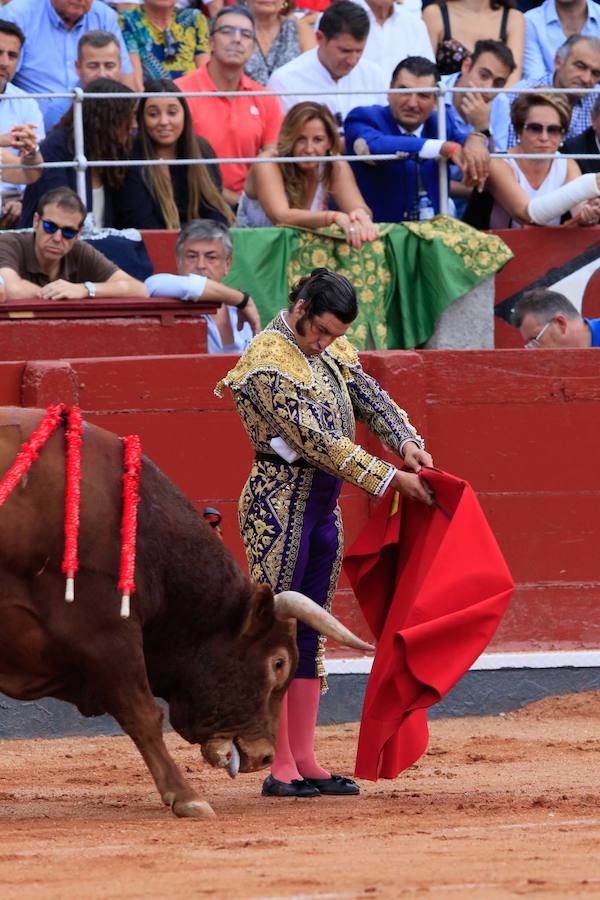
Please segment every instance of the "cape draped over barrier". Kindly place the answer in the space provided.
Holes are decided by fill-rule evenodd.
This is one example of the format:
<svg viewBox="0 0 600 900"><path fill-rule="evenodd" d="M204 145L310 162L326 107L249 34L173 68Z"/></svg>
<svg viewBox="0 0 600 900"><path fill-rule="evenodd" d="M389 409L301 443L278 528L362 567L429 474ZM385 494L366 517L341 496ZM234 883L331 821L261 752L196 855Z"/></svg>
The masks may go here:
<svg viewBox="0 0 600 900"><path fill-rule="evenodd" d="M497 271L512 257L512 252L498 236L480 232L449 216L437 216L431 220L379 226L379 238L372 242L365 242L359 251L349 246L341 229L336 225L317 230L282 228L233 228L233 264L224 282L233 286L243 284L257 304L263 323L277 315L293 283L319 266L324 266L348 277L356 288L360 313L347 334L357 349L406 349L423 345L432 335L438 318L450 304Z"/></svg>
<svg viewBox="0 0 600 900"><path fill-rule="evenodd" d="M421 474L433 488L438 507L429 507L388 492L348 553L343 563L362 611L378 643L366 692L359 737L355 775L363 779L393 778L417 760L426 749L428 740L427 708L440 700L457 682L488 645L507 606L514 589L513 580L472 488L467 482L438 470L426 469Z"/></svg>

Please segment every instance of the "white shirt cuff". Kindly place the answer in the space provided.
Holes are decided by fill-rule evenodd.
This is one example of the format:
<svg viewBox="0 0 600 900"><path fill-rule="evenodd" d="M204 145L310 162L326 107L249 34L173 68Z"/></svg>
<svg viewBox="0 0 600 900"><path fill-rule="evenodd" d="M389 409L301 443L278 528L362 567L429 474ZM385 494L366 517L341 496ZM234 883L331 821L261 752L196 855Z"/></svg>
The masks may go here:
<svg viewBox="0 0 600 900"><path fill-rule="evenodd" d="M439 157L441 153L441 149L444 142L440 140L427 139L418 154L420 158L427 159L433 159Z"/></svg>

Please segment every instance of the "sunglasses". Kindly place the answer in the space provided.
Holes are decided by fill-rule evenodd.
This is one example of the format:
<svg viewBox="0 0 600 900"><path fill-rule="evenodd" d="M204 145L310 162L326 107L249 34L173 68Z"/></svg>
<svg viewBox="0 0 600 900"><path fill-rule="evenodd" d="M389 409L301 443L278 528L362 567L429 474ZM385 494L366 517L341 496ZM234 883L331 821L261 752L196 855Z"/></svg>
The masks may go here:
<svg viewBox="0 0 600 900"><path fill-rule="evenodd" d="M163 54L164 61L169 62L173 61L177 57L179 48L179 43L174 36L170 29L166 29L164 32L164 40L165 44L164 55Z"/></svg>
<svg viewBox="0 0 600 900"><path fill-rule="evenodd" d="M76 228L67 226L60 226L52 221L47 219L42 219L42 223L43 229L46 234L53 235L59 230L62 234L63 238L67 240L72 240L77 236L82 226Z"/></svg>
<svg viewBox="0 0 600 900"><path fill-rule="evenodd" d="M524 130L531 132L532 134L539 135L546 132L548 136L554 137L563 136L566 130L559 125L548 125L548 126L535 122L530 122L523 126Z"/></svg>

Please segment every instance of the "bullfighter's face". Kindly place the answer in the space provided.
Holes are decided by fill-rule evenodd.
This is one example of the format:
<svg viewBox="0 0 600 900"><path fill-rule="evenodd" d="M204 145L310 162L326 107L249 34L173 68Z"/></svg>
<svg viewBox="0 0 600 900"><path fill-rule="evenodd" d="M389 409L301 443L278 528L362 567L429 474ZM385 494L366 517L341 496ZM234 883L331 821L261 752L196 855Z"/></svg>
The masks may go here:
<svg viewBox="0 0 600 900"><path fill-rule="evenodd" d="M203 757L214 767L227 767L236 749L240 758L239 771L248 772L269 766L274 756L276 736L282 699L296 668L297 651L294 637L288 623L278 622L274 617L272 592L265 586L259 586L255 591L261 602L254 605L240 631L225 642L221 633L201 654L195 652L185 666L186 676L168 699L171 724L188 742L200 744Z"/></svg>
<svg viewBox="0 0 600 900"><path fill-rule="evenodd" d="M308 356L318 356L338 338L344 335L348 330L349 324L344 323L329 311L318 315L306 316L304 309L304 301L300 299L286 316L286 320L294 332L297 343L304 354Z"/></svg>

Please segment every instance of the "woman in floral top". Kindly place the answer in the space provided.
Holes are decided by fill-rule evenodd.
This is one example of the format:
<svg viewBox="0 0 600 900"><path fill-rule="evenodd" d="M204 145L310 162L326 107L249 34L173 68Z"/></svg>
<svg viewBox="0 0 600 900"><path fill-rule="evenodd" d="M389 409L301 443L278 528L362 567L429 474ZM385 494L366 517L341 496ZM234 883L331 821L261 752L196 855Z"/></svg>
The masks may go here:
<svg viewBox="0 0 600 900"><path fill-rule="evenodd" d="M145 0L140 8L126 11L119 17L125 43L130 54L136 78L136 90L143 90L143 81L163 78L176 79L194 70L208 49L208 24L206 18L196 9L175 10L175 0Z"/></svg>
<svg viewBox="0 0 600 900"><path fill-rule="evenodd" d="M246 4L254 15L256 35L255 51L244 68L245 73L256 82L265 85L273 71L294 59L301 53L315 46L316 40L311 28L300 19L288 15L288 4L286 0L246 0Z"/></svg>

